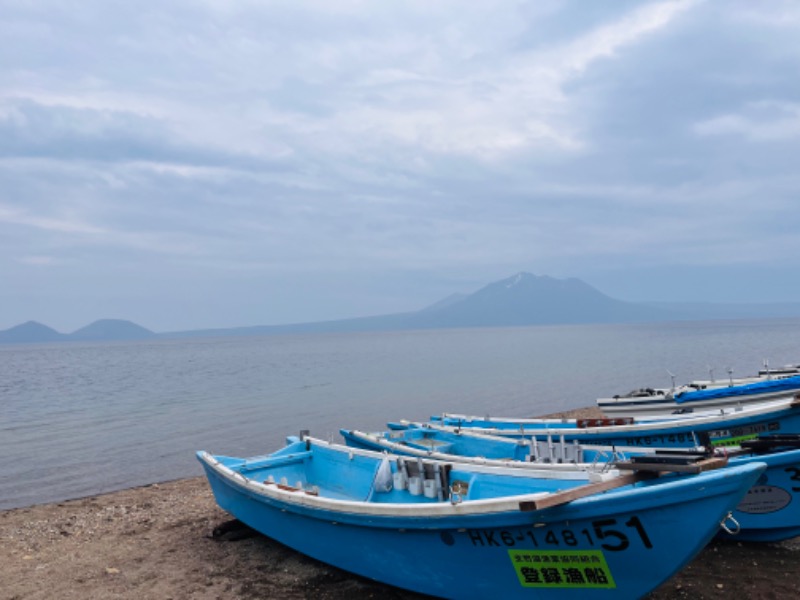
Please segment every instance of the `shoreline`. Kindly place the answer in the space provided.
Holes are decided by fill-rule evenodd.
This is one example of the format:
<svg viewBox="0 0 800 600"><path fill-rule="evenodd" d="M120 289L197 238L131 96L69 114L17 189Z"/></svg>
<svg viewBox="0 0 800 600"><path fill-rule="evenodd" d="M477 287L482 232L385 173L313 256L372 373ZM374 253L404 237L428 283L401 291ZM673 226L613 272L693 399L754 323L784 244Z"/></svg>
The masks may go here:
<svg viewBox="0 0 800 600"><path fill-rule="evenodd" d="M217 507L204 477L192 477L73 500L0 511L0 570L3 582L0 597L7 600L113 598L135 600L192 599L318 598L326 600L377 597L399 600L419 600L427 597L367 580L311 559L232 521L230 516ZM719 598L734 591L738 598L800 598L796 567L800 554L800 537L778 544L751 544L715 541L679 573L648 597L652 600Z"/></svg>
<svg viewBox="0 0 800 600"><path fill-rule="evenodd" d="M420 600L428 597L361 578L311 559L236 522L217 506L205 477L195 476L80 498L0 511L0 600L74 600L115 598L125 600L156 600L190 598L198 600L276 598L337 600L376 597L392 600ZM800 581L796 571L800 553L800 537L777 544L712 542L698 557L646 598L657 600L720 598L733 593L740 599L779 599L800 597ZM590 417L597 414L595 407L556 413L548 417Z"/></svg>
<svg viewBox="0 0 800 600"><path fill-rule="evenodd" d="M333 600L374 596L402 600L426 598L348 574L302 555L241 525L218 507L204 477L198 476L76 499L0 511L0 600L113 598L134 600L195 599L317 598Z"/></svg>

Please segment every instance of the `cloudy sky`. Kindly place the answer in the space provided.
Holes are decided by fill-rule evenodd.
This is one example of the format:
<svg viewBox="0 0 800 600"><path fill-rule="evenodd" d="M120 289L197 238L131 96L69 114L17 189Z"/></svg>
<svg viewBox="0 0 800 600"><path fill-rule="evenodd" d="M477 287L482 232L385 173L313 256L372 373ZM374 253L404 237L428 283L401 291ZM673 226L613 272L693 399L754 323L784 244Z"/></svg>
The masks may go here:
<svg viewBox="0 0 800 600"><path fill-rule="evenodd" d="M108 0L0 0L0 330L33 319L67 333L99 318L128 318L156 331L313 321L419 309L454 292L470 292L520 271L582 280L622 300L707 301L800 301L800 4L705 1L609 2L437 0L394 2L359 1L177 0L137 3Z"/></svg>

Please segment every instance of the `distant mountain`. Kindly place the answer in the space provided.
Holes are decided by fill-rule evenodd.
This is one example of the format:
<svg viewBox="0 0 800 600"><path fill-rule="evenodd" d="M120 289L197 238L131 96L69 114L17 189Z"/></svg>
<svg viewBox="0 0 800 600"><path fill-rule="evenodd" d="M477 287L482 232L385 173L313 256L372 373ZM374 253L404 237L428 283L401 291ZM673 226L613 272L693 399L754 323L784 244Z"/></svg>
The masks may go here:
<svg viewBox="0 0 800 600"><path fill-rule="evenodd" d="M156 337L155 333L130 321L117 319L102 319L94 322L66 336L69 340L82 341L109 341L116 340L125 341L146 339Z"/></svg>
<svg viewBox="0 0 800 600"><path fill-rule="evenodd" d="M423 309L419 312L434 312L445 308L454 304L456 304L467 298L468 294L458 293L454 293L439 301Z"/></svg>
<svg viewBox="0 0 800 600"><path fill-rule="evenodd" d="M674 314L666 309L619 301L605 295L578 279L561 280L545 276L536 276L529 273L520 273L509 278L490 284L471 294L454 294L419 311L378 316L312 323L176 332L167 335L175 337L258 335L288 333L355 332L468 327L496 327L550 324L636 322L674 319Z"/></svg>
<svg viewBox="0 0 800 600"><path fill-rule="evenodd" d="M421 310L412 312L320 322L155 333L129 321L112 319L99 320L70 334L62 334L44 325L32 321L0 332L0 343L25 343L67 341L102 341L221 336L235 336L295 333L359 332L472 327L504 327L559 324L620 323L685 320L800 317L800 303L765 304L645 303L624 302L610 297L578 279L559 279L522 272L513 276L490 284L471 294L454 294Z"/></svg>
<svg viewBox="0 0 800 600"><path fill-rule="evenodd" d="M66 336L49 327L35 321L29 321L6 330L0 331L0 343L35 343L64 341Z"/></svg>
<svg viewBox="0 0 800 600"><path fill-rule="evenodd" d="M631 322L667 319L671 316L669 310L615 300L578 279L561 280L546 276L538 276L522 272L509 278L492 283L462 299L429 309L421 313L414 319L420 326L439 327L512 326L547 324Z"/></svg>
<svg viewBox="0 0 800 600"><path fill-rule="evenodd" d="M51 328L34 321L25 323L0 332L0 343L39 343L73 341L126 341L146 339L157 337L155 333L129 321L113 319L102 319L94 322L70 334L62 334Z"/></svg>

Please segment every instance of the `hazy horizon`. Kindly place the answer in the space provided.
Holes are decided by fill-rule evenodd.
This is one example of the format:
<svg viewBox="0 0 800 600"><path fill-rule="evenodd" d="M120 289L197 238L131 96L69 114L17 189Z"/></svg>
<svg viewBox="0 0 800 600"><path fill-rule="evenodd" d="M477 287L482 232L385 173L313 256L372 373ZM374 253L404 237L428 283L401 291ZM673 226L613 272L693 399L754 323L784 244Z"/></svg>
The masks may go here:
<svg viewBox="0 0 800 600"><path fill-rule="evenodd" d="M645 318L643 322L694 320L707 321L712 320L795 319L800 318L800 303L748 303L658 302L634 303L629 306L646 306L655 307L668 311L653 318ZM203 327L184 329L168 328L157 330L122 316L114 317L98 317L72 330L61 330L36 319L29 319L0 331L33 322L55 330L59 333L68 335L104 321L121 321L128 322L158 334L164 334L206 330L245 329L264 327L276 328L311 325L342 321L387 317L402 314L427 314L428 309L438 309L450 305L453 300L467 299L471 294L454 293L428 305L394 313L385 313L381 315L360 315L324 321L297 321L290 323L246 323L225 327ZM621 324L626 320L595 321L563 320L554 320L516 325L516 326L585 324L590 323ZM489 282L483 287L512 287L523 277L532 274L520 272L511 277ZM554 309L551 301L542 298L545 304L541 305L532 300L531 309L548 312ZM413 323L399 324L393 321L389 329L416 329ZM493 314L502 314L502 309L485 308ZM439 324L434 328L451 328L453 325ZM467 327L483 327L492 325L463 325ZM386 324L378 324L376 330L381 330ZM556 280L556 287L567 280ZM612 296L603 294L612 300L618 300ZM510 326L498 324L494 327ZM577 310L575 317L581 315ZM357 327L354 331L362 331ZM548 275L541 278L548 279Z"/></svg>

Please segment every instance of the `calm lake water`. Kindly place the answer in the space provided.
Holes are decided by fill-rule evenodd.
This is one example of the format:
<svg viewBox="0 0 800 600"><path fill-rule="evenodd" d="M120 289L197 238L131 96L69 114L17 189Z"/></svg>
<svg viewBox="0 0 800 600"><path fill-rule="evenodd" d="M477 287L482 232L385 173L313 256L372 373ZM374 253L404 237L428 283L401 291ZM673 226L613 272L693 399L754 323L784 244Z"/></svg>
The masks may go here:
<svg viewBox="0 0 800 600"><path fill-rule="evenodd" d="M339 440L338 428L383 429L386 421L404 418L423 420L442 411L527 417L594 404L595 399L643 386L670 386L669 370L676 374L678 383L707 377L710 365L720 379L731 366L737 376L754 373L767 358L772 366L800 362L800 320L757 320L628 325L565 326L351 334L295 335L124 343L72 343L0 347L0 509L85 496L138 485L202 474L193 452L199 449L239 456L262 454L282 446L285 436L308 428L314 436Z"/></svg>

